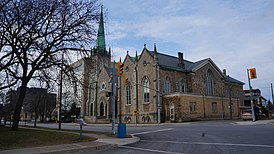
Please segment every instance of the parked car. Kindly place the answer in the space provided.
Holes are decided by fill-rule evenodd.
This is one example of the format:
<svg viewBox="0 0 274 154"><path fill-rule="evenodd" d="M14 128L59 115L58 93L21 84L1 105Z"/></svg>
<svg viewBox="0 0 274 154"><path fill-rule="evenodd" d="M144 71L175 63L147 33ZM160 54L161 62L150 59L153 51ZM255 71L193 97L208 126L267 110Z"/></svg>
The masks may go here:
<svg viewBox="0 0 274 154"><path fill-rule="evenodd" d="M242 120L246 121L247 120L252 120L252 110L250 109L246 109L248 110L244 110L242 113Z"/></svg>

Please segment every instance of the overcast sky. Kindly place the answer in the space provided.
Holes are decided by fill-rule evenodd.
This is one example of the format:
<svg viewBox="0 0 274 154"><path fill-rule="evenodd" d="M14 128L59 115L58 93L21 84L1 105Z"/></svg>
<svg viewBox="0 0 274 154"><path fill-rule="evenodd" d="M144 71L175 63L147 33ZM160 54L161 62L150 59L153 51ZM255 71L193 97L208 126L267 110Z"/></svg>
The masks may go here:
<svg viewBox="0 0 274 154"><path fill-rule="evenodd" d="M194 62L206 58L211 58L221 70L226 69L227 74L245 83L244 89L248 89L247 69L256 67L258 79L252 80L252 87L261 89L263 97L272 101L270 84L274 82L274 0L228 0L224 1L218 0L99 0L104 7L105 17L106 44L113 49L114 55L116 62L121 57L123 61L128 49L130 56L135 56L136 51L140 54L145 43L148 49L153 50L153 44L156 43L158 52L170 55L176 56L179 51L184 53L184 58Z"/></svg>

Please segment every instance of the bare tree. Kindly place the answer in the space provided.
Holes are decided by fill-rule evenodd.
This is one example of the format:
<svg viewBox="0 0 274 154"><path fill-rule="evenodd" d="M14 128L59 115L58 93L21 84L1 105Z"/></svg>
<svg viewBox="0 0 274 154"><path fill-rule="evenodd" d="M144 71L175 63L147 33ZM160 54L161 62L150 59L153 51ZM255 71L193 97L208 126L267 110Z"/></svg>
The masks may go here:
<svg viewBox="0 0 274 154"><path fill-rule="evenodd" d="M2 0L0 4L0 67L1 75L5 77L0 83L1 83L0 87L4 88L19 84L20 88L20 94L15 109L12 129L17 130L18 126L22 104L25 96L28 83L33 79L44 80L57 80L57 70L63 69L68 70L69 65L61 66L63 53L65 59L70 59L70 54L87 53L91 47L94 40L95 32L95 26L98 20L99 14L99 9L97 0L12 0Z"/></svg>

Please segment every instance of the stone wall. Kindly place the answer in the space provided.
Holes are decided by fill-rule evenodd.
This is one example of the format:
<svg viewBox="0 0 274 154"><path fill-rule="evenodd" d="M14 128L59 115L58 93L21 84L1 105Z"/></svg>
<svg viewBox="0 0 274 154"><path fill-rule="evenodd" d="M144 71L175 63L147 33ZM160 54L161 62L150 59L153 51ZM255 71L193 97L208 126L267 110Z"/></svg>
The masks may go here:
<svg viewBox="0 0 274 154"><path fill-rule="evenodd" d="M230 112L229 105L230 103L229 98L215 97L187 94L181 94L177 93L179 94L168 95L170 96L165 96L163 99L163 109L165 114L164 116L164 120L167 121L181 122L182 121L205 120L216 119L230 119ZM231 99L232 113L232 118L234 119L238 119L239 117L239 100L237 99ZM170 110L173 106L174 107L174 111L175 117L173 121L170 117ZM195 104L195 110L191 111L190 107L191 103ZM213 108L213 104L216 104L216 108L214 110Z"/></svg>

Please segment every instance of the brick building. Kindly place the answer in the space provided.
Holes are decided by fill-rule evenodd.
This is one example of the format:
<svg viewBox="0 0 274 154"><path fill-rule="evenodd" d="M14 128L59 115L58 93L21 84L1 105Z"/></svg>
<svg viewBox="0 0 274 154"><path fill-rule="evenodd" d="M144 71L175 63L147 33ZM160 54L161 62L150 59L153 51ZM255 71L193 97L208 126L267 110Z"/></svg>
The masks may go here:
<svg viewBox="0 0 274 154"><path fill-rule="evenodd" d="M23 120L33 120L36 113L38 119L41 120L51 119L52 113L56 106L56 94L47 92L47 89L41 88L37 88L31 87L33 88L27 88L26 93L23 104L21 113L20 114L20 119ZM17 90L11 90L7 92L6 97L6 101L5 106L9 106L10 115L12 116L20 93L20 88L17 88Z"/></svg>

